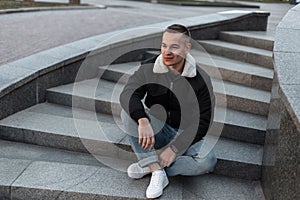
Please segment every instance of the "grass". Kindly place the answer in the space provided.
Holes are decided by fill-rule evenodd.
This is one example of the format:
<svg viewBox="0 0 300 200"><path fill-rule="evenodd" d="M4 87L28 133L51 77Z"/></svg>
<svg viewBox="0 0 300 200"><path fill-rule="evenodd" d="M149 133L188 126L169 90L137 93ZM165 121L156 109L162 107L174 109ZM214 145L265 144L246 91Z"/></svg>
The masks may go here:
<svg viewBox="0 0 300 200"><path fill-rule="evenodd" d="M27 2L22 1L8 0L0 0L0 9L12 9L21 8L38 7L47 7L64 6L69 6L72 4L64 3L59 3L41 2L31 2L25 1ZM81 5L83 5L82 3Z"/></svg>

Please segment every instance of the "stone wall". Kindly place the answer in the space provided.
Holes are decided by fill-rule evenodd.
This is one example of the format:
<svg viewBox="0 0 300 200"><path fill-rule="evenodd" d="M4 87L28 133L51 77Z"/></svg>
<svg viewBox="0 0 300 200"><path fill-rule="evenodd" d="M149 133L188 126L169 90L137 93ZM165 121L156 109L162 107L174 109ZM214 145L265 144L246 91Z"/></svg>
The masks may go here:
<svg viewBox="0 0 300 200"><path fill-rule="evenodd" d="M299 143L300 135L300 64L300 4L289 11L278 26L276 31L274 49L274 64L275 68L270 109L268 120L267 134L265 140L263 164L262 177L262 184L266 199L283 200L291 200L300 199L300 167L299 163L300 159L300 147Z"/></svg>

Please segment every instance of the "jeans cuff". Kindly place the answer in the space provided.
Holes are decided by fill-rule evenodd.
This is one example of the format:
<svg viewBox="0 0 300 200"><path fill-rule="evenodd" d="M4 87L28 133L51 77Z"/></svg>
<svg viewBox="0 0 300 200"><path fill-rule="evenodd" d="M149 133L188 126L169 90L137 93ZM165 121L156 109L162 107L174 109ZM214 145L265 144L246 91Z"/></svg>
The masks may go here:
<svg viewBox="0 0 300 200"><path fill-rule="evenodd" d="M138 161L140 162L138 162L140 166L144 168L145 167L153 163L157 163L159 162L158 159L157 155L155 155L145 158L142 159Z"/></svg>

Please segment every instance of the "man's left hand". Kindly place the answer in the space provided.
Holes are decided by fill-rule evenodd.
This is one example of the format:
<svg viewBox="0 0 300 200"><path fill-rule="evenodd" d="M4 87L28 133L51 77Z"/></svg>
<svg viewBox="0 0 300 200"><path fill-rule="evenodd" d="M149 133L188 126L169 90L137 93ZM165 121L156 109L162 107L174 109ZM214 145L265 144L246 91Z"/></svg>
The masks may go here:
<svg viewBox="0 0 300 200"><path fill-rule="evenodd" d="M176 157L176 153L174 153L172 149L169 147L165 149L160 155L160 166L164 168L165 167L169 167L174 161Z"/></svg>

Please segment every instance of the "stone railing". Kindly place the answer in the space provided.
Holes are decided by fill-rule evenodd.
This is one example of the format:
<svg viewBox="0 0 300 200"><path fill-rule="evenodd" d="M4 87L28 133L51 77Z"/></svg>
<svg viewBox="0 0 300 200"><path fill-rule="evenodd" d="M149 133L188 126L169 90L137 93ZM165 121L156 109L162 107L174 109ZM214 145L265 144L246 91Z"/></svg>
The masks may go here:
<svg viewBox="0 0 300 200"><path fill-rule="evenodd" d="M274 63L275 69L270 108L266 138L265 140L262 179L262 184L266 199L278 199L291 200L300 199L300 168L299 164L300 160L300 110L300 4L290 10L279 24L276 31L274 47Z"/></svg>
<svg viewBox="0 0 300 200"><path fill-rule="evenodd" d="M266 30L269 13L265 12L239 11L228 11L208 15L188 18L148 25L124 30L116 31L92 37L38 53L28 57L0 66L0 120L12 114L31 106L45 101L45 91L49 88L73 82L78 79L78 71L87 56L89 56L88 71L81 80L95 77L98 71L98 67L112 63L115 55L122 55L123 52L132 52L125 57L131 61L137 58L141 52L131 50L157 46L155 47L160 48L162 30L172 23L180 23L185 25L190 28L193 39L217 39L219 31L228 30Z"/></svg>

